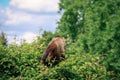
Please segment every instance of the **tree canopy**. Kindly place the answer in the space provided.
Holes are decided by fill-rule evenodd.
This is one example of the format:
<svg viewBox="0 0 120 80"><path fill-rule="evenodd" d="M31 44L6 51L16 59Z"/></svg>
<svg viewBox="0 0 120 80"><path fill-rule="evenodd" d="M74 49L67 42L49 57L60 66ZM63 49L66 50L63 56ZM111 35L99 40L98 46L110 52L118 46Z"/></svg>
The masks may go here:
<svg viewBox="0 0 120 80"><path fill-rule="evenodd" d="M57 31L61 32L64 36L69 35L74 42L74 40L80 42L80 46L82 47L84 51L92 53L101 53L112 52L113 50L118 51L119 51L120 43L120 7L120 1L118 0L82 0L70 0L64 1L66 0L60 0L59 7L60 5L60 11L62 14L62 16L59 22L59 25Z"/></svg>
<svg viewBox="0 0 120 80"><path fill-rule="evenodd" d="M105 65L108 67L108 70L113 70L117 73L119 74L120 68L119 69L120 63L120 58L119 60L120 54L120 15L120 0L60 0L60 2L59 4L60 8L59 8L62 15L62 16L59 22L58 22L59 24L57 30L57 32L59 32L64 36L69 35L71 39L70 40L76 44L72 46L76 47L75 48L71 48L74 52L75 50L79 53L87 53L100 54L107 55L103 63ZM78 46L75 46L76 45Z"/></svg>

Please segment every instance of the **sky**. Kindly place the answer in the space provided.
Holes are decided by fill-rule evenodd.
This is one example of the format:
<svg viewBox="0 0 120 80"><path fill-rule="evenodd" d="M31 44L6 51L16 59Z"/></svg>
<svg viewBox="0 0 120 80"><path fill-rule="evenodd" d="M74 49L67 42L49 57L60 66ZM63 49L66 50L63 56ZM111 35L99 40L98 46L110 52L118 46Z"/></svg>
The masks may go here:
<svg viewBox="0 0 120 80"><path fill-rule="evenodd" d="M16 41L17 44L20 44L21 39L24 39L29 43L33 41L39 33L40 29L42 29L42 31L49 31L54 32L57 26L57 24L56 24L60 17L60 14L57 13L58 9L58 6L59 0L0 0L0 31L4 31L6 33L8 41L8 44L10 44L14 42L14 37L17 36Z"/></svg>

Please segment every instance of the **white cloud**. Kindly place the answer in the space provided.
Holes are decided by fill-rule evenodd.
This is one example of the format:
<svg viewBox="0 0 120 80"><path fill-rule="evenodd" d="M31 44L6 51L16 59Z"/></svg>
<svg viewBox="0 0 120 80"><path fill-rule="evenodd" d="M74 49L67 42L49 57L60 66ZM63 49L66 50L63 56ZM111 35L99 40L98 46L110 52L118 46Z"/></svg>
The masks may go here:
<svg viewBox="0 0 120 80"><path fill-rule="evenodd" d="M4 10L0 9L0 13L4 13Z"/></svg>
<svg viewBox="0 0 120 80"><path fill-rule="evenodd" d="M5 18L5 20L3 20L3 24L6 26L7 31L15 31L20 33L9 32L8 37L9 44L10 43L14 42L14 38L13 40L15 33L17 36L16 44L20 44L21 39L25 39L26 41L26 42L30 43L33 39L35 39L36 34L33 34L38 32L36 30L35 28L37 28L36 26L40 27L44 30L54 31L56 26L57 26L56 23L57 21L60 17L60 15L57 15L58 8L58 4L59 0L11 0L9 5L4 11L0 11L0 13L2 12L4 14ZM2 18L0 19L1 21L2 19ZM33 32L31 31L34 31L34 33ZM23 28L24 27L26 28ZM31 32L28 32L29 31Z"/></svg>
<svg viewBox="0 0 120 80"><path fill-rule="evenodd" d="M16 11L13 10L9 8L7 8L6 11L7 20L5 22L6 25L15 25L23 23L32 21L32 19L31 15L28 14L24 12Z"/></svg>
<svg viewBox="0 0 120 80"><path fill-rule="evenodd" d="M6 12L4 10L0 8L0 28L4 20L5 16L4 13Z"/></svg>
<svg viewBox="0 0 120 80"><path fill-rule="evenodd" d="M15 7L16 8L26 10L39 12L42 11L47 12L52 11L56 12L58 9L58 4L59 0L11 0L10 5L11 6Z"/></svg>
<svg viewBox="0 0 120 80"><path fill-rule="evenodd" d="M38 34L36 34L32 32L26 32L21 35L17 36L13 35L15 36L7 36L8 44L15 43L19 45L21 44L21 40L24 40L28 43L30 43L37 39ZM11 32L10 31L10 33L11 33ZM13 33L13 32L12 31L12 33Z"/></svg>
<svg viewBox="0 0 120 80"><path fill-rule="evenodd" d="M7 17L6 22L5 20L5 25L9 26L10 25L15 25L26 24L31 23L29 24L34 24L39 23L39 25L43 25L44 23L46 24L47 22L56 21L58 19L58 15L52 15L48 13L51 12L56 13L58 9L58 1L60 0L11 0L11 1L8 7L5 12L5 14ZM43 13L41 16L41 14L37 14L33 12L39 12ZM33 13L28 13L27 11L31 11ZM48 14L44 14L46 11L47 13ZM56 16L56 20L55 18Z"/></svg>
<svg viewBox="0 0 120 80"><path fill-rule="evenodd" d="M11 31L13 30L9 31L5 31L5 33L11 35L12 34L16 34L16 31Z"/></svg>
<svg viewBox="0 0 120 80"><path fill-rule="evenodd" d="M13 25L11 26L15 25L28 24L32 24L40 26L49 25L56 24L57 20L59 17L59 15L53 15L47 14L49 15L37 15L24 12L19 11L15 11L11 9L7 9L6 12L7 19L5 21L5 25L10 26L8 25Z"/></svg>
<svg viewBox="0 0 120 80"><path fill-rule="evenodd" d="M25 32L22 36L21 38L24 40L26 40L26 42L30 43L34 40L36 40L37 36L37 34L35 34L32 32Z"/></svg>

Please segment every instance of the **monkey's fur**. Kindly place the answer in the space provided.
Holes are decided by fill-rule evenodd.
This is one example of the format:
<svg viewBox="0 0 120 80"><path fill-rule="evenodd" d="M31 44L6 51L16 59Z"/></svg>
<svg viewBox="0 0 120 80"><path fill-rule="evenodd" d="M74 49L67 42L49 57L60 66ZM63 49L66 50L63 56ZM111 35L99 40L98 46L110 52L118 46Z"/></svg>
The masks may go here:
<svg viewBox="0 0 120 80"><path fill-rule="evenodd" d="M60 62L61 58L65 58L66 50L66 45L65 41L63 37L58 37L60 36L53 38L52 40L48 45L44 53L43 54L42 59L42 63L47 66L51 66L49 65L54 66Z"/></svg>

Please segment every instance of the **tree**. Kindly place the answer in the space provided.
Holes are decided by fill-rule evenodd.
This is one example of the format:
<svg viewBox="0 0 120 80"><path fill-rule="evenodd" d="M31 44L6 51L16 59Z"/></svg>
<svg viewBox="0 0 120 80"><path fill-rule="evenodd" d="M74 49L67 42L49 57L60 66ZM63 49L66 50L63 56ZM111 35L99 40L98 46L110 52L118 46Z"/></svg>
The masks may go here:
<svg viewBox="0 0 120 80"><path fill-rule="evenodd" d="M120 45L120 17L120 1L118 0L112 1L114 0L102 0L104 1L98 0L70 0L64 1L66 0L60 0L59 7L60 5L60 11L64 13L63 14L60 20L59 25L57 29L57 31L62 33L64 36L68 34L71 38L72 40L76 40L80 42L81 46L82 49L83 47L83 50L92 53L101 53L112 52L112 50L118 48ZM117 51L119 51L118 49Z"/></svg>
<svg viewBox="0 0 120 80"><path fill-rule="evenodd" d="M81 17L79 16L78 15L80 14L78 10L77 11L77 6L75 5L75 1L74 0L70 0L64 1L66 0L61 0L59 6L60 4L60 9L61 13L63 10L64 12L61 19L60 18L60 22L58 22L59 26L58 24L57 32L62 32L63 36L67 37L65 36L69 35L72 39L72 40L76 40L75 39L79 32L81 27L79 27L83 24L79 23L79 22L80 19L77 19Z"/></svg>
<svg viewBox="0 0 120 80"><path fill-rule="evenodd" d="M69 35L71 38L71 40L76 42L78 46L79 47L75 47L78 48L80 53L91 53L95 54L96 53L109 55L106 58L106 63L108 67L109 70L115 70L118 74L120 70L119 65L120 67L119 61L120 61L119 57L120 57L120 36L120 0L60 0L59 7L60 5L60 11L62 14L62 16L58 24L59 24L58 29L57 27L57 32L59 32L63 34L65 36L69 34Z"/></svg>
<svg viewBox="0 0 120 80"><path fill-rule="evenodd" d="M0 32L0 45L5 45L6 46L7 45L7 41L6 36L4 32Z"/></svg>

